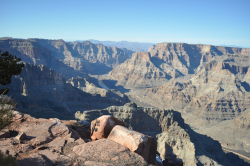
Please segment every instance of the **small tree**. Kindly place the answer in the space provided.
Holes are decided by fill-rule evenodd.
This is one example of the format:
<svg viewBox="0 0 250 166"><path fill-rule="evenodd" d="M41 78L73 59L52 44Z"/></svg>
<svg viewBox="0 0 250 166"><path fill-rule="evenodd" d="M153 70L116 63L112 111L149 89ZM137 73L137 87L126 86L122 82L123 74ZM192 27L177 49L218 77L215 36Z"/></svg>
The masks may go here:
<svg viewBox="0 0 250 166"><path fill-rule="evenodd" d="M13 101L10 97L4 96L1 93L0 102L0 131L1 131L5 128L9 126L13 120L14 115L12 109L14 105L15 108L15 105ZM0 166L18 166L17 162L15 158L15 157L8 155L2 153L2 151L0 151Z"/></svg>
<svg viewBox="0 0 250 166"><path fill-rule="evenodd" d="M13 107L17 106L16 105L10 97L1 95L0 100L0 131L6 127L10 125L13 120L12 120L14 116L13 113Z"/></svg>
<svg viewBox="0 0 250 166"><path fill-rule="evenodd" d="M0 85L6 85L11 83L11 79L12 75L16 75L20 74L22 70L25 65L22 63L18 63L22 60L11 54L7 51L2 54L0 49ZM8 88L4 89L0 89L0 94L7 94L9 90Z"/></svg>

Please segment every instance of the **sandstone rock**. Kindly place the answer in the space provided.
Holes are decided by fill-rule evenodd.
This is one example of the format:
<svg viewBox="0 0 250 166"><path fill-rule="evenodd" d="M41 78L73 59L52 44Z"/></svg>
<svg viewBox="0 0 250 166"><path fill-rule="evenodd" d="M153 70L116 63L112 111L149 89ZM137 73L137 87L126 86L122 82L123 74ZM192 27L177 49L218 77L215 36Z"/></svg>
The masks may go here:
<svg viewBox="0 0 250 166"><path fill-rule="evenodd" d="M87 161L94 161L106 163L107 162L117 166L122 165L147 165L147 164L143 158L137 154L133 152L132 152L126 147L112 141L108 139L102 139L95 141L76 146L73 148L73 152L82 157L87 158Z"/></svg>
<svg viewBox="0 0 250 166"><path fill-rule="evenodd" d="M51 137L55 137L60 135L65 135L69 134L69 129L57 119L53 120L38 119L37 121L31 122L25 122L20 125L18 131L26 133L27 136L36 137L40 136Z"/></svg>
<svg viewBox="0 0 250 166"><path fill-rule="evenodd" d="M104 138L107 138L109 134L110 133L114 126L118 125L127 126L125 123L117 119L116 118L109 115L104 115L100 117L91 122L91 138L93 141L96 140Z"/></svg>
<svg viewBox="0 0 250 166"><path fill-rule="evenodd" d="M122 145L129 148L132 151L140 155L150 164L154 164L155 162L156 155L157 143L155 139L151 137L132 130L130 130L122 126L118 125L116 125L112 130L107 138Z"/></svg>

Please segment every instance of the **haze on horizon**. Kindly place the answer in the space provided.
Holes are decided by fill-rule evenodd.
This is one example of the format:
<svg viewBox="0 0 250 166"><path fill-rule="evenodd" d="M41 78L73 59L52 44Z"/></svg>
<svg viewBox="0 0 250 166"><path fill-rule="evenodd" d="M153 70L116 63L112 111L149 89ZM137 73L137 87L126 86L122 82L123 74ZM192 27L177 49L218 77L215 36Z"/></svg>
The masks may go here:
<svg viewBox="0 0 250 166"><path fill-rule="evenodd" d="M27 0L22 1L16 0L2 1L0 3L1 8L0 13L1 26L0 27L0 37L29 38L62 39L66 41L94 39L104 41L124 41L156 43L167 42L180 42L198 44L205 44L250 47L250 24L249 20L250 12L250 0L244 0L235 1L231 0L191 0L193 1L180 0L176 1L172 0L138 0L134 1L130 0L125 1L109 0L104 1L100 0L95 0L91 1L83 0L68 1L64 0L55 0L51 1L47 0L35 0L37 1Z"/></svg>

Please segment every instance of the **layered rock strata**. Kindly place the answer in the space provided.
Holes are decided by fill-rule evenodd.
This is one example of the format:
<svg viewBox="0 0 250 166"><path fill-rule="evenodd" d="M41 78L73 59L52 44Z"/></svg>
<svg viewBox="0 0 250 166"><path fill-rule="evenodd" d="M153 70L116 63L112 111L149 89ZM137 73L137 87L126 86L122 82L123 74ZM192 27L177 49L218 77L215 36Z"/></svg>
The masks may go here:
<svg viewBox="0 0 250 166"><path fill-rule="evenodd" d="M175 77L179 73L173 69L174 70L165 71L155 65L152 61L152 59L149 53L143 52L137 52L133 54L132 58L127 60L122 64L113 69L109 74L110 79L113 79L118 81L117 85L121 85L126 87L143 88L160 85L167 81L168 81L169 78Z"/></svg>
<svg viewBox="0 0 250 166"><path fill-rule="evenodd" d="M91 83L87 82L85 88L89 89L85 91L74 87L71 84L67 83L63 77L55 71L43 65L35 65L27 63L20 75L14 76L13 75L11 84L7 85L10 89L9 95L16 99L17 104L17 108L21 111L32 115L36 117L51 118L56 117L62 119L74 119L73 115L76 111L97 108L105 108L112 105L122 105L129 101L127 97L119 92L114 90L105 90L91 85ZM81 85L82 88L85 85ZM78 79L85 80L80 78Z"/></svg>
<svg viewBox="0 0 250 166"><path fill-rule="evenodd" d="M33 39L20 39L6 38L0 40L0 49L2 52L7 51L16 56L20 58L24 61L28 63L33 63L38 65L42 64L47 66L55 70L59 73L63 75L63 77L67 79L78 76L84 77L84 73L101 74L107 73L114 67L128 59L129 57L123 50L116 47L106 47L101 44L94 45L88 41L82 42L66 42L62 40Z"/></svg>
<svg viewBox="0 0 250 166"><path fill-rule="evenodd" d="M250 49L244 48L225 47L219 46L205 45L199 44L173 43L159 43L159 44L151 46L147 52L137 52L133 54L132 58L127 60L123 63L112 70L109 74L109 79L117 80L117 86L121 85L131 89L134 88L142 88L162 85L162 84L166 83L168 79L173 79L191 74L194 74L198 72L201 66L205 65L208 62L214 57L219 57L223 55L235 55L250 56Z"/></svg>
<svg viewBox="0 0 250 166"><path fill-rule="evenodd" d="M223 56L219 58L215 57L209 62L195 75L187 81L179 82L172 81L164 85L155 88L147 89L138 94L142 101L147 102L155 106L162 108L172 108L181 111L183 113L184 118L187 118L187 122L192 121L191 125L198 126L210 124L215 124L224 120L232 119L238 116L247 109L249 108L250 101L249 84L250 84L249 79L250 78L248 73L250 69L248 65L249 59L248 57L234 56ZM197 120L191 119L198 116Z"/></svg>

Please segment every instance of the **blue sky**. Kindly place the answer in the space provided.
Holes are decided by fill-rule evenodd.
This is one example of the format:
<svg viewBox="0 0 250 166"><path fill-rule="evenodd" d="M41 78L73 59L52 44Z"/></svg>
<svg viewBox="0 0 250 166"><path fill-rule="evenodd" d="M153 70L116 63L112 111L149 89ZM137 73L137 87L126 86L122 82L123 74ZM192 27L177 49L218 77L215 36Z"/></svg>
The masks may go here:
<svg viewBox="0 0 250 166"><path fill-rule="evenodd" d="M0 0L0 37L29 38L62 39L67 40L82 40L93 39L100 40L150 42L156 43L163 42L181 42L197 44L197 43L217 45L233 45L245 47L250 47L250 0Z"/></svg>

